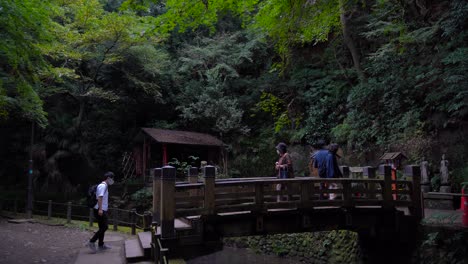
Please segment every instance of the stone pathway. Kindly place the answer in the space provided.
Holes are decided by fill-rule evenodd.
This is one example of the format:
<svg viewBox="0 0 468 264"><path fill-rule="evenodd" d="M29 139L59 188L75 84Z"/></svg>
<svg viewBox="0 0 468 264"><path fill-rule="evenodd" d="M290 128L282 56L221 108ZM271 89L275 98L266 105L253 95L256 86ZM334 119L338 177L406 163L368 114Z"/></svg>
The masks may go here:
<svg viewBox="0 0 468 264"><path fill-rule="evenodd" d="M74 263L77 264L100 264L104 263L121 264L125 264L126 262L124 256L124 240L127 238L123 235L118 233L112 232L106 232L106 235L104 239L105 243L111 246L112 248L108 250L102 251L98 251L97 253L93 254L89 248L84 247L80 249L76 260Z"/></svg>

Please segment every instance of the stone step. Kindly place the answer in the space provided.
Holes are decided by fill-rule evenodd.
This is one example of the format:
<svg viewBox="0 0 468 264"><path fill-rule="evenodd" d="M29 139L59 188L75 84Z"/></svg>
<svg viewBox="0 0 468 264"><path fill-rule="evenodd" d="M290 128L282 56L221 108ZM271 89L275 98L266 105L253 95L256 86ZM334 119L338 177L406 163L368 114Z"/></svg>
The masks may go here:
<svg viewBox="0 0 468 264"><path fill-rule="evenodd" d="M145 260L145 257L143 249L141 246L139 239L129 239L125 241L125 256L127 260L127 262L132 263Z"/></svg>
<svg viewBox="0 0 468 264"><path fill-rule="evenodd" d="M149 231L145 232L140 232L137 234L140 245L143 250L145 258L150 258L151 254L151 239L152 241L151 232Z"/></svg>
<svg viewBox="0 0 468 264"><path fill-rule="evenodd" d="M180 259L181 258L177 259L169 259L169 263L174 264L186 264L186 261L184 259ZM146 260L147 261L142 261L134 262L132 263L139 264L154 264L154 262Z"/></svg>
<svg viewBox="0 0 468 264"><path fill-rule="evenodd" d="M191 222L184 218L176 218L174 221L174 226L176 230L185 230L190 229L192 228L190 223Z"/></svg>

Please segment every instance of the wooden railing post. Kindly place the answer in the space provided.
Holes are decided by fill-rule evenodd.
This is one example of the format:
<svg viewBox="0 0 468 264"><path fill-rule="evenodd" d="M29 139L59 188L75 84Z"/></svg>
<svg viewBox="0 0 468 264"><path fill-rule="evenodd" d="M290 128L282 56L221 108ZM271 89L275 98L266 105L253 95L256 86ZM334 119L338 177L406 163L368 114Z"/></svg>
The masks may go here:
<svg viewBox="0 0 468 264"><path fill-rule="evenodd" d="M196 167L190 167L187 172L188 176L189 183L197 183L198 181L198 168Z"/></svg>
<svg viewBox="0 0 468 264"><path fill-rule="evenodd" d="M348 166L341 166L339 167L341 172L343 176L343 178L350 178L350 170Z"/></svg>
<svg viewBox="0 0 468 264"><path fill-rule="evenodd" d="M263 215L264 209L263 210L264 204L264 184L261 182L255 184L255 211L257 212L256 219L256 231L259 232L263 232L264 230L264 219Z"/></svg>
<svg viewBox="0 0 468 264"><path fill-rule="evenodd" d="M422 220L423 214L424 214L422 210L421 185L421 175L420 166L416 165L409 165L405 167L405 176L408 177L412 177L411 192L411 200L412 202L410 208L409 208L412 215L415 216L418 221Z"/></svg>
<svg viewBox="0 0 468 264"><path fill-rule="evenodd" d="M93 225L94 210L93 208L89 208L89 227L92 227Z"/></svg>
<svg viewBox="0 0 468 264"><path fill-rule="evenodd" d="M262 211L263 213L264 199L264 184L261 182L255 184L255 198L256 210L261 213Z"/></svg>
<svg viewBox="0 0 468 264"><path fill-rule="evenodd" d="M175 236L174 222L175 218L175 185L176 169L171 166L165 166L162 168L161 185L161 195L160 208L161 216L160 214L161 236L163 238L171 238Z"/></svg>
<svg viewBox="0 0 468 264"><path fill-rule="evenodd" d="M136 209L131 209L131 233L132 235L136 235Z"/></svg>
<svg viewBox="0 0 468 264"><path fill-rule="evenodd" d="M204 210L205 214L210 215L214 214L215 212L215 177L216 173L215 171L215 167L211 166L206 166L203 168L204 184Z"/></svg>
<svg viewBox="0 0 468 264"><path fill-rule="evenodd" d="M363 176L368 178L369 179L375 179L376 177L376 171L374 167L366 166L368 167L363 167ZM368 183L367 185L369 191L374 192L376 189L375 183ZM371 193L370 195L369 193L369 198L374 199L376 198L376 194L375 193Z"/></svg>
<svg viewBox="0 0 468 264"><path fill-rule="evenodd" d="M67 205L67 223L71 223L71 213L72 209L71 202L68 202Z"/></svg>
<svg viewBox="0 0 468 264"><path fill-rule="evenodd" d="M118 217L118 211L116 207L113 207L112 210L113 226L113 231L117 231L118 229L118 225L117 221Z"/></svg>
<svg viewBox="0 0 468 264"><path fill-rule="evenodd" d="M384 208L388 208L393 207L393 203L392 182L392 177L391 166L387 165L380 165L379 168L379 173L383 174L384 176L384 185L382 186L383 194L383 206Z"/></svg>
<svg viewBox="0 0 468 264"><path fill-rule="evenodd" d="M196 167L189 167L187 173L189 183L197 183L198 181L198 168ZM198 194L198 190L190 190L189 193L190 196L195 196Z"/></svg>
<svg viewBox="0 0 468 264"><path fill-rule="evenodd" d="M50 221L52 214L52 200L48 200L48 216L47 220L48 218Z"/></svg>
<svg viewBox="0 0 468 264"><path fill-rule="evenodd" d="M350 174L350 170L348 166L340 166L339 168L343 176L343 178L347 178L349 179L351 175ZM356 186L355 185L349 184L349 190L351 196L352 194L352 193L351 189ZM344 191L345 186L343 184L342 187ZM343 191L343 193L343 201L345 195Z"/></svg>
<svg viewBox="0 0 468 264"><path fill-rule="evenodd" d="M310 201L310 197L313 196L313 192L311 195L309 192L314 189L312 183L308 181L302 181L300 185L301 191L300 203L302 208L306 208L307 207L307 203ZM312 188L309 187L312 186Z"/></svg>
<svg viewBox="0 0 468 264"><path fill-rule="evenodd" d="M153 222L156 222L160 220L160 209L161 189L161 181L162 169L160 168L155 168L151 170L151 171L153 179Z"/></svg>
<svg viewBox="0 0 468 264"><path fill-rule="evenodd" d="M343 192L343 199L344 207L348 208L353 206L352 194L351 187L351 183L349 180L345 180L342 182Z"/></svg>

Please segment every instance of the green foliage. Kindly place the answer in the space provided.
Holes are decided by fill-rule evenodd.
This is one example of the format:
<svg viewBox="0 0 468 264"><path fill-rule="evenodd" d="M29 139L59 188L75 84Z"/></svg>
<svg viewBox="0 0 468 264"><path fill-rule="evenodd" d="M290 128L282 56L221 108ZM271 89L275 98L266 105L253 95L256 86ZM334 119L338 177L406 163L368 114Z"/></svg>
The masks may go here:
<svg viewBox="0 0 468 264"><path fill-rule="evenodd" d="M136 192L130 196L130 200L135 204L137 208L144 210L148 209L152 207L152 193L149 188L143 188Z"/></svg>
<svg viewBox="0 0 468 264"><path fill-rule="evenodd" d="M195 39L193 44L185 44L178 52L178 62L175 69L177 73L175 80L180 90L177 98L178 102L176 109L180 111L184 121L219 133L224 135L235 131L245 133L248 129L242 125L242 119L244 112L240 107L240 102L232 88L239 77L239 72L246 63L253 62L254 52L263 45L258 39L249 39L250 35L239 33L240 34L224 35L218 36L212 39L207 38Z"/></svg>
<svg viewBox="0 0 468 264"><path fill-rule="evenodd" d="M165 3L166 13L160 16L158 16L155 22L158 28L159 33L166 34L177 28L179 32L184 32L189 29L193 30L203 26L209 29L211 33L215 33L215 26L221 14L230 12L244 19L250 19L258 0L234 1L236 0L208 0L204 1L192 0L181 1L175 0L166 0Z"/></svg>
<svg viewBox="0 0 468 264"><path fill-rule="evenodd" d="M260 102L256 105L263 111L271 114L274 120L275 126L274 130L276 133L280 131L285 127L288 128L291 124L291 120L289 119L287 111L284 110L284 101L272 94L263 92L260 98Z"/></svg>
<svg viewBox="0 0 468 264"><path fill-rule="evenodd" d="M254 26L267 33L273 40L276 44L276 48L285 66L289 66L291 55L291 48L298 44L323 42L327 40L331 32L335 29L340 27L340 1L336 0L330 1L321 1L323 0L313 1L304 0L296 1L289 1L272 0L268 1L262 1L259 6L259 11L256 15L254 21Z"/></svg>
<svg viewBox="0 0 468 264"><path fill-rule="evenodd" d="M361 157L371 157L387 149L403 149L413 161L423 154L441 155L438 146L450 137L456 145L443 150L453 154L454 168L463 168L468 147L463 130L468 116L467 43L468 4L462 0L432 2L424 1L351 1L344 0L248 1L193 0L177 1L130 0L26 1L7 0L0 2L0 119L5 146L2 150L1 174L20 179L27 144L25 139L31 128L24 121L33 121L44 127L36 135L37 183L77 185L111 167L117 170L121 153L131 149L132 141L142 125L213 133L223 140L229 153L229 171L236 176L270 176L275 158L274 145L281 140L294 145L311 143L321 138L337 141ZM353 43L358 54L349 53ZM453 175L462 175L462 170L455 169Z"/></svg>
<svg viewBox="0 0 468 264"><path fill-rule="evenodd" d="M42 74L48 71L48 65L42 55L41 47L46 44L50 43L51 37L52 22L49 16L53 13L53 9L48 1L27 1L7 0L0 3L0 109L0 116L4 119L8 117L10 112L19 113L19 115L29 120L36 122L43 127L47 124L46 114L43 109L42 101L39 97L40 81Z"/></svg>
<svg viewBox="0 0 468 264"><path fill-rule="evenodd" d="M359 261L360 254L358 244L358 239L357 234L349 231L341 230L334 230L336 231L324 232L288 234L281 234L262 236L252 236L245 238L227 238L222 241L226 244L250 248L256 253L273 254L284 257L297 257L301 258L302 262L309 263L315 263L323 261L327 261L331 263L354 263Z"/></svg>
<svg viewBox="0 0 468 264"><path fill-rule="evenodd" d="M168 162L168 164L176 168L177 172L180 176L185 176L189 168L194 167L196 167L197 164L196 163L199 158L191 155L189 156L188 157L189 161L179 161L178 159L174 158L173 157L172 161Z"/></svg>
<svg viewBox="0 0 468 264"><path fill-rule="evenodd" d="M460 167L460 168L455 169L452 174L454 184L461 184L464 182L468 182L468 164L464 164L466 165Z"/></svg>
<svg viewBox="0 0 468 264"><path fill-rule="evenodd" d="M463 263L464 259L466 259L467 249L467 232L460 230L453 231L445 230L439 230L438 232L434 232L428 233L426 237L423 241L418 251L417 257L419 262L448 263Z"/></svg>

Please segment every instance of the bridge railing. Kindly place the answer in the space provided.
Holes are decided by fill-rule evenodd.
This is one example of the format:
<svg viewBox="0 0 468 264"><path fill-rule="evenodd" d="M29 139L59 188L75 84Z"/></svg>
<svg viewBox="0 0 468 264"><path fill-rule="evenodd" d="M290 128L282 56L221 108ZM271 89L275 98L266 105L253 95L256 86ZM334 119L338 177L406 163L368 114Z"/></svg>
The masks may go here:
<svg viewBox="0 0 468 264"><path fill-rule="evenodd" d="M380 207L385 208L408 207L410 213L419 219L422 217L421 208L420 174L419 166L406 166L405 171L406 180L393 180L390 166L380 166L378 171L370 167L363 167L363 173L367 178L356 179L352 178L341 178L331 179L304 177L287 179L267 178L260 178L216 180L215 168L211 166L203 167L203 182L198 182L197 178L189 176L189 182L175 183L175 168L168 166L164 167L155 173L154 182L154 210L161 225L161 235L170 237L175 235L174 224L174 217L195 216L208 216L235 212L266 213L270 210L287 209L305 210L331 206L348 208L359 207ZM333 200L329 200L325 197L333 193L338 196ZM332 185L336 187L332 189L325 187ZM344 173L346 177L350 173ZM343 172L347 171L345 166Z"/></svg>

